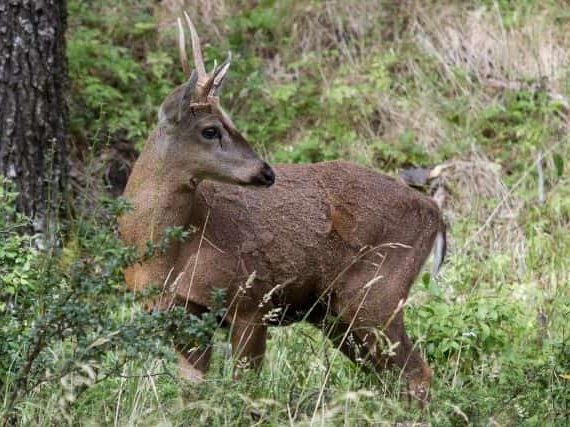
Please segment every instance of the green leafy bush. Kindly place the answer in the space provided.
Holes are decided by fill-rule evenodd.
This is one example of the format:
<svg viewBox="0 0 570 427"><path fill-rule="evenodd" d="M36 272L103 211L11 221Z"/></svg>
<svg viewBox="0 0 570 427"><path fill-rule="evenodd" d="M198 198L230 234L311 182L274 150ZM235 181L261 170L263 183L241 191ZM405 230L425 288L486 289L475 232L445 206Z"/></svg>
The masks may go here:
<svg viewBox="0 0 570 427"><path fill-rule="evenodd" d="M105 2L96 3L73 0L69 2L70 19L67 46L70 77L73 83L70 109L72 130L76 138L104 144L110 139L125 138L140 144L145 140L154 124L158 106L173 87L171 81L183 82L179 64L174 65L175 52L164 51L167 46L160 46L151 8L131 0L117 3Z"/></svg>
<svg viewBox="0 0 570 427"><path fill-rule="evenodd" d="M149 314L139 309L140 303L150 297L152 292L131 293L126 291L122 270L137 259L133 250L122 245L114 231L114 214L120 213L125 207L121 201L108 200L87 218L79 218L70 223L63 246L35 249L39 236L29 236L18 234L19 228L26 224L27 219L15 213L13 207L16 196L7 180L0 181L0 233L4 243L0 250L0 330L3 338L0 343L0 385L5 394L0 418L13 421L19 417L22 403L32 395L48 396L53 395L60 396L58 410L63 416L79 396L95 384L117 376L126 364L150 356L170 359L170 347L163 344L182 340L185 344L200 343L218 327L218 319L224 311L215 310L202 317L190 316L182 309ZM178 230L174 230L164 238L170 240L185 237ZM218 295L217 299L221 301L224 295Z"/></svg>
<svg viewBox="0 0 570 427"><path fill-rule="evenodd" d="M424 346L429 357L438 365L442 364L457 363L454 368L464 375L473 375L476 367L490 356L508 351L512 344L511 337L520 335L526 332L522 314L522 307L515 301L508 301L505 294L489 291L487 296L481 292L471 296L469 295L461 297L461 301L452 302L450 297L433 282L429 282L425 287L431 298L419 307L413 307L410 315L415 319L414 328L422 326L422 333L426 338Z"/></svg>

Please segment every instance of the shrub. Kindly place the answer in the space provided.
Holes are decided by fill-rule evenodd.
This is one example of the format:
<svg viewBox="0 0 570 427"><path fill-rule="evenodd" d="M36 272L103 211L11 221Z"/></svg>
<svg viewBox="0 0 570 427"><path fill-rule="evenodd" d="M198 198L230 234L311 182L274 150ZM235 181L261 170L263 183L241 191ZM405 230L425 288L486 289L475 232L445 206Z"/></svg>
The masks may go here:
<svg viewBox="0 0 570 427"><path fill-rule="evenodd" d="M69 222L63 247L51 246L44 249L37 249L38 236L18 235L19 228L27 223L27 218L16 214L13 207L16 194L11 188L8 181L2 180L0 184L0 233L5 243L0 249L0 330L3 338L0 344L0 383L5 395L0 417L10 421L16 419L22 409L19 405L32 395L59 395L59 411L65 416L70 405L85 391L95 384L117 376L126 363L148 357L170 358L170 351L163 341L182 340L189 345L198 341L217 327L217 317L224 313L216 310L200 318L187 315L183 309L149 315L139 309L140 302L150 296L148 292L126 293L122 269L136 259L133 249L124 247L116 236L114 217L124 207L124 203L109 200L99 203L104 206L86 217ZM165 240L183 236L174 231L165 236Z"/></svg>

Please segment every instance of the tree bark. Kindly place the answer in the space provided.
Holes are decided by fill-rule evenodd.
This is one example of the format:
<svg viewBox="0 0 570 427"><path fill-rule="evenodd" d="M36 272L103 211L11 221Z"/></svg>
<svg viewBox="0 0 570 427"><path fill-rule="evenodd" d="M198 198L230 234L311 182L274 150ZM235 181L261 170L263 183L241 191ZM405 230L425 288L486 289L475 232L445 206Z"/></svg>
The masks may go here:
<svg viewBox="0 0 570 427"><path fill-rule="evenodd" d="M67 19L66 0L0 0L0 173L14 182L19 193L16 209L32 218L33 231L47 232L61 205L61 198L66 189L67 175L67 136L68 114L65 97L68 83L64 33Z"/></svg>

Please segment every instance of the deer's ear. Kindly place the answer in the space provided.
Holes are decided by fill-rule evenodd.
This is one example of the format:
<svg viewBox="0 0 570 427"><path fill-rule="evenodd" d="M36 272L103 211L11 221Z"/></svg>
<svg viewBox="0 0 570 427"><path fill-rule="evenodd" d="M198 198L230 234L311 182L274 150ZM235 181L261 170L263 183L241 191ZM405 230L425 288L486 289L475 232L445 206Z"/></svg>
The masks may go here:
<svg viewBox="0 0 570 427"><path fill-rule="evenodd" d="M181 122L184 115L189 109L194 91L195 91L198 78L197 73L193 71L188 81L174 90L163 102L160 107L158 113L158 121L159 125L174 126Z"/></svg>

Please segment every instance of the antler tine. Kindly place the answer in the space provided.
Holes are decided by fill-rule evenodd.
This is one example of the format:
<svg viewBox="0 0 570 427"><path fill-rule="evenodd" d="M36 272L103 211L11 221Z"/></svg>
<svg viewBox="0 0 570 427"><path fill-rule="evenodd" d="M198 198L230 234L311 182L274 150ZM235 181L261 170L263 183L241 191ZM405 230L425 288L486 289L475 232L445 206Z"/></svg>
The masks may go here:
<svg viewBox="0 0 570 427"><path fill-rule="evenodd" d="M225 61L219 66L214 69L210 78L207 83L204 87L204 91L208 97L217 97L219 89L231 63L231 52L228 52L228 55Z"/></svg>
<svg viewBox="0 0 570 427"><path fill-rule="evenodd" d="M184 15L188 26L190 30L192 46L195 66L198 76L199 81L204 81L207 77L205 68L201 49L200 42L197 32L189 16L185 10Z"/></svg>
<svg viewBox="0 0 570 427"><path fill-rule="evenodd" d="M226 60L221 64L217 70L215 70L213 78L213 88L216 92L217 91L223 80L229 68L231 63L232 57L231 51L229 51Z"/></svg>
<svg viewBox="0 0 570 427"><path fill-rule="evenodd" d="M181 19L179 18L177 19L179 38L179 52L180 60L183 71L186 76L190 76L190 71L188 63L188 59L185 45L186 43L185 38L185 34Z"/></svg>

